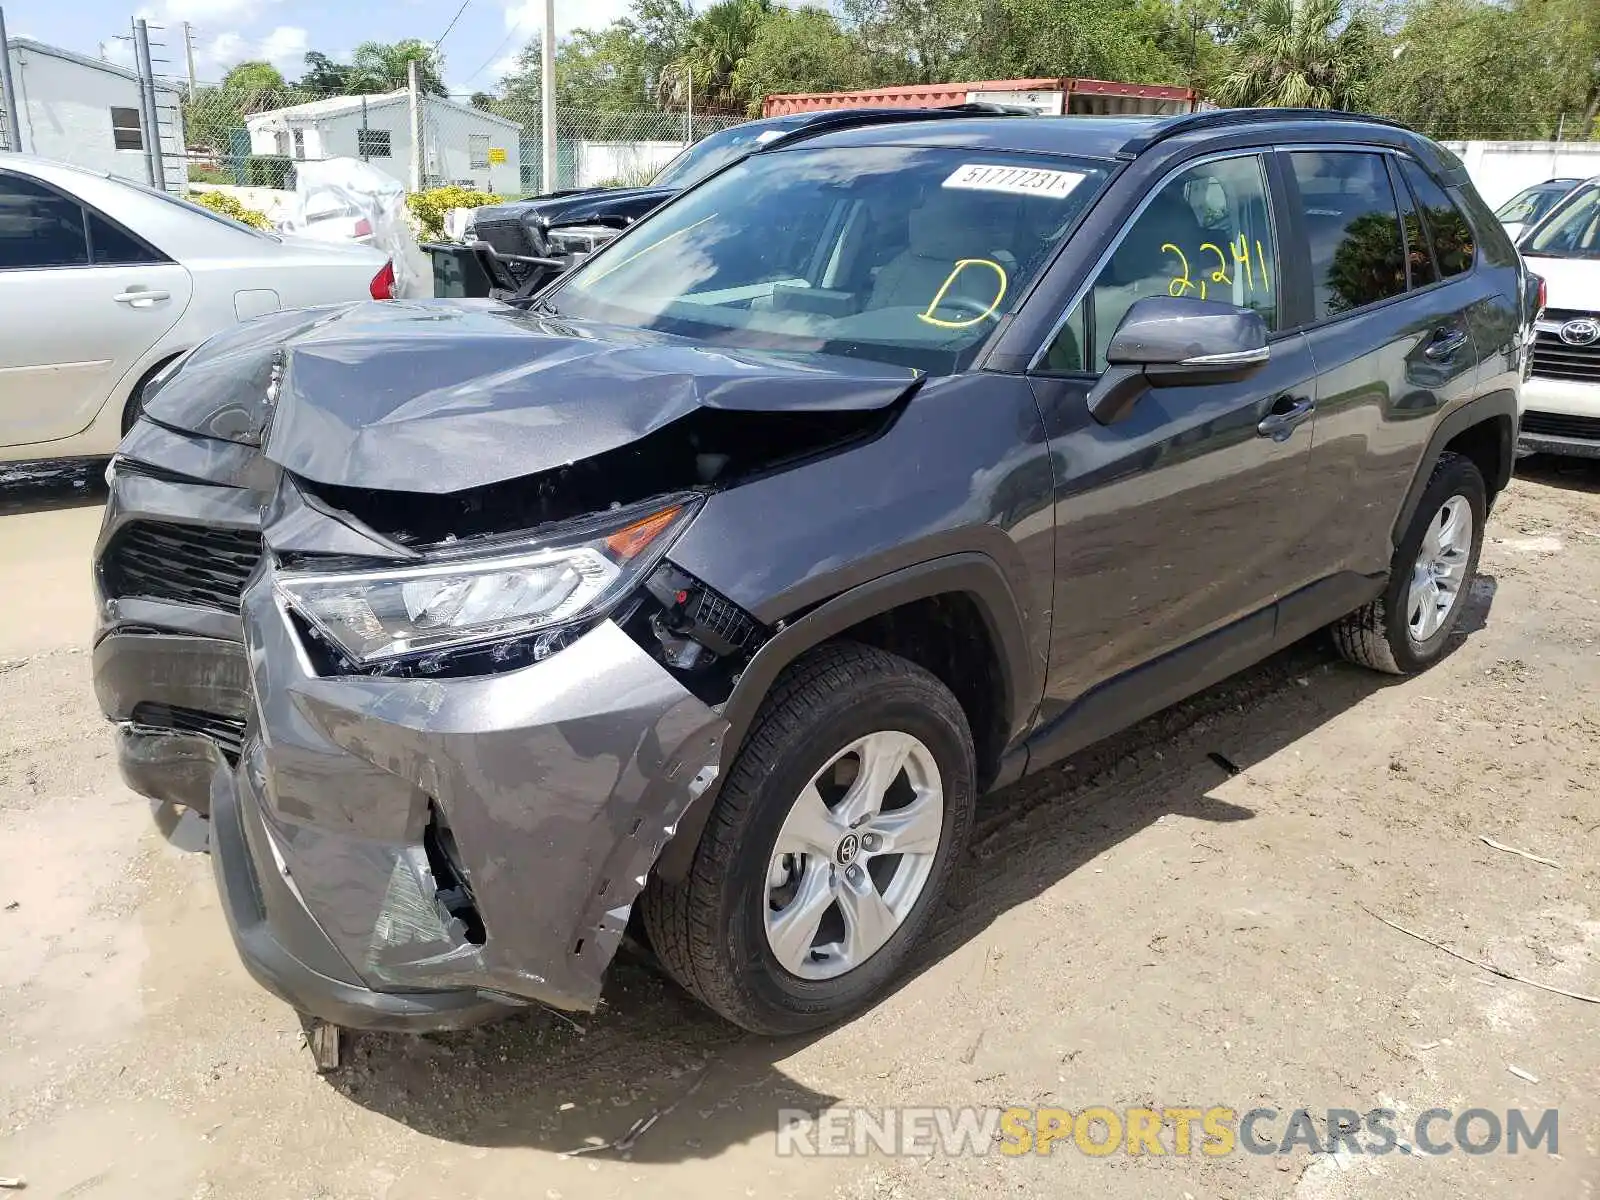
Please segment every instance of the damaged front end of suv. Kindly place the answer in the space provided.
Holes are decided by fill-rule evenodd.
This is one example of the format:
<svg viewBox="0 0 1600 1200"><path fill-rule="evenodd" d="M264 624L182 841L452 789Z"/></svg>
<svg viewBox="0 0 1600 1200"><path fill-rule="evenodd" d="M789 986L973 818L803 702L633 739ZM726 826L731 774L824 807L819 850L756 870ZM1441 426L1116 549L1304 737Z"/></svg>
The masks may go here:
<svg viewBox="0 0 1600 1200"><path fill-rule="evenodd" d="M116 457L95 574L101 613L95 680L132 787L211 812L215 868L233 932L255 977L301 1011L349 1027L439 1028L475 1022L530 1000L576 1009L593 1007L641 886L687 807L715 781L727 722L716 710L770 630L665 555L711 491L873 435L917 379L913 371L878 366L821 374L757 353L707 355L662 337L611 330L605 340L514 309L422 303L289 313L208 343L151 391L142 418ZM625 396L596 404L595 388L628 379Z"/></svg>
<svg viewBox="0 0 1600 1200"><path fill-rule="evenodd" d="M953 113L924 122L917 146L846 130L758 151L677 198L523 308L423 300L277 314L209 342L155 382L115 461L95 570L100 606L94 677L127 780L144 794L210 811L214 868L234 937L254 977L301 1012L342 1027L425 1030L473 1024L531 1003L592 1010L629 923L676 981L743 1028L781 1034L820 1026L880 996L932 919L982 789L1018 775L1028 760L1022 740L1041 695L1055 559L1051 454L1032 387L1021 374L968 368L1113 170L1101 160L982 148L1008 124L981 121L975 149L946 144Z"/></svg>

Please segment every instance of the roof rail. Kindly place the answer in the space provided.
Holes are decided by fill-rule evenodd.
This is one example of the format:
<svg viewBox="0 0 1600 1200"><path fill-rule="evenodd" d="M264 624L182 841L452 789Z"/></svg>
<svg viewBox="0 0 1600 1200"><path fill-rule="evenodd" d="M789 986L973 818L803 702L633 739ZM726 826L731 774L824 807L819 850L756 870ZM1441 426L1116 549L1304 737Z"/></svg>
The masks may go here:
<svg viewBox="0 0 1600 1200"><path fill-rule="evenodd" d="M1159 142L1196 129L1210 129L1261 122L1337 120L1379 125L1412 132L1408 126L1396 121L1366 114L1315 108L1261 108L1216 109L1179 115L1159 123L1147 132L1125 142L1118 154L1119 158L1132 159Z"/></svg>
<svg viewBox="0 0 1600 1200"><path fill-rule="evenodd" d="M838 115L818 119L766 142L755 153L769 152L821 134L849 128L914 121L984 117L992 118L1031 115L1031 112L1002 112L1002 106L977 103L965 103L951 106L919 108L869 108L832 110Z"/></svg>

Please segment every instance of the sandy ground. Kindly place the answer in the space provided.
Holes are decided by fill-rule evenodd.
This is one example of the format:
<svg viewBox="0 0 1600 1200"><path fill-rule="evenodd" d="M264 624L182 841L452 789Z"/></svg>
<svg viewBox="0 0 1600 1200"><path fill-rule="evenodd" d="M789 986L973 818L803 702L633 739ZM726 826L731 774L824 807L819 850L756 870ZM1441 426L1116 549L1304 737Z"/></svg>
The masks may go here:
<svg viewBox="0 0 1600 1200"><path fill-rule="evenodd" d="M866 1016L817 1038L777 1043L740 1034L708 1016L639 962L619 963L603 1011L576 1024L542 1013L456 1036L357 1038L343 1074L314 1075L293 1014L255 987L235 959L213 893L201 822L153 809L120 786L89 685L87 557L99 516L82 492L10 500L0 512L0 1177L25 1176L30 1196L145 1198L722 1197L1074 1196L1141 1197L1595 1196L1600 1193L1600 1007L1501 978L1383 925L1378 913L1504 970L1574 991L1600 994L1600 466L1529 461L1494 516L1474 603L1455 651L1426 677L1396 683L1337 662L1314 640L983 804L976 837L918 975ZM1066 1145L1047 1157L777 1157L777 1110L892 1105L1178 1105L1399 1111L1401 1128L1427 1107L1559 1110L1559 1154L1404 1156L1087 1157ZM655 1110L667 1110L624 1155L562 1153L620 1135ZM1552 867L1486 846L1483 835L1556 861Z"/></svg>

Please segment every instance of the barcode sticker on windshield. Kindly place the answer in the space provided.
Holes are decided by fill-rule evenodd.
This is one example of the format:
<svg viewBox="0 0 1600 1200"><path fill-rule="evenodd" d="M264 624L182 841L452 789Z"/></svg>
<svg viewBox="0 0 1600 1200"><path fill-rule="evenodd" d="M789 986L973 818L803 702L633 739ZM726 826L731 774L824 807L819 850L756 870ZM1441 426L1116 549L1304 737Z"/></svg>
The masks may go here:
<svg viewBox="0 0 1600 1200"><path fill-rule="evenodd" d="M978 164L963 164L944 180L942 186L948 188L980 190L1062 199L1068 196L1084 178L1083 173L1057 170Z"/></svg>

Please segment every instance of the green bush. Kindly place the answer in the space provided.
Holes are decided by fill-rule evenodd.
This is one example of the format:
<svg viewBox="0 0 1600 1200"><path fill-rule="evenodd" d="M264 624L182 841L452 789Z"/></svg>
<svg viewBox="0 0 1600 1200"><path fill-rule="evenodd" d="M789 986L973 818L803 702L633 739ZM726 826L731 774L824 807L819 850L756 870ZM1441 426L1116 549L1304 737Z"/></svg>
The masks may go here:
<svg viewBox="0 0 1600 1200"><path fill-rule="evenodd" d="M189 182L225 185L232 185L235 181L231 174L212 167L192 163L188 168L188 178Z"/></svg>
<svg viewBox="0 0 1600 1200"><path fill-rule="evenodd" d="M501 203L503 199L500 195L480 192L457 185L450 185L407 195L407 207L420 226L425 240L440 241L445 237L444 220L448 211L457 208L474 208Z"/></svg>
<svg viewBox="0 0 1600 1200"><path fill-rule="evenodd" d="M271 224L265 213L247 206L230 194L218 191L205 191L190 197L197 203L220 214L257 229L266 230L271 229Z"/></svg>
<svg viewBox="0 0 1600 1200"><path fill-rule="evenodd" d="M259 187L280 190L289 190L293 188L293 161L286 156L274 155L251 155L244 160L242 181L245 186Z"/></svg>

